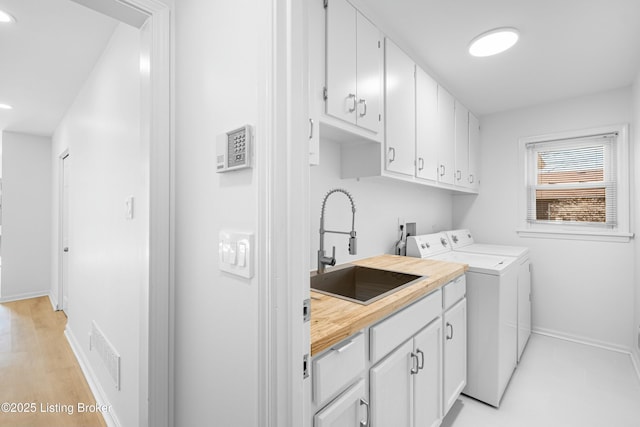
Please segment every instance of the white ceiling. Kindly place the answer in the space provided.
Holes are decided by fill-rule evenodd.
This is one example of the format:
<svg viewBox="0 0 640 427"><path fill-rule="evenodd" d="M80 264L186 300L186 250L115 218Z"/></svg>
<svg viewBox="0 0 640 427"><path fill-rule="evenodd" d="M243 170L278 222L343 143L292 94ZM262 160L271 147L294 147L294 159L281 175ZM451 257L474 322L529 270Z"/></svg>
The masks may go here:
<svg viewBox="0 0 640 427"><path fill-rule="evenodd" d="M513 109L631 85L634 78L640 70L640 0L352 0L356 5L376 23L457 98L478 115ZM474 58L467 53L468 44L477 35L491 29L504 26L512 26L521 30L520 42L512 49L494 57Z"/></svg>
<svg viewBox="0 0 640 427"><path fill-rule="evenodd" d="M115 20L68 0L0 0L0 8L12 14L18 21L13 24L0 24L0 103L13 104L14 110L0 110L0 129L42 135L51 135L66 111L72 103L105 47L117 24Z"/></svg>
<svg viewBox="0 0 640 427"><path fill-rule="evenodd" d="M630 85L640 69L640 0L351 0L473 112L482 115ZM0 129L44 135L51 135L64 113L71 104L114 30L116 21L69 0L0 0L0 7L14 15L18 23L0 26L0 103L11 103L15 108L10 111L0 110ZM476 58L467 55L467 45L472 38L485 31L500 26L516 26L521 32L521 40L513 49L494 57Z"/></svg>

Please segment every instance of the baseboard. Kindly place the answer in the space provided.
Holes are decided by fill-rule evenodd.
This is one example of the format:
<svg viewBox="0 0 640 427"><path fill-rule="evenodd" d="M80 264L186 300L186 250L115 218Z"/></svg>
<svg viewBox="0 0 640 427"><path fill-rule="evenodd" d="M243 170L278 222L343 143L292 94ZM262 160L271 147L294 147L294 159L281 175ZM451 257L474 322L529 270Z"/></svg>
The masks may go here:
<svg viewBox="0 0 640 427"><path fill-rule="evenodd" d="M100 383L82 349L71 330L67 327L64 332L67 339L91 390L96 400L97 405L104 405L112 407L109 402ZM108 427L121 427L121 424L113 410L101 413Z"/></svg>
<svg viewBox="0 0 640 427"><path fill-rule="evenodd" d="M12 296L4 297L0 298L0 303L6 303L16 301L46 296L50 296L48 291L38 291L40 292L35 292L20 294Z"/></svg>
<svg viewBox="0 0 640 427"><path fill-rule="evenodd" d="M602 342L595 340L591 340L580 337L573 336L545 329L537 328L532 329L532 333L572 342L580 344L599 348L624 354L628 355L630 358L636 374L640 382L640 359L637 352L624 347Z"/></svg>
<svg viewBox="0 0 640 427"><path fill-rule="evenodd" d="M50 302L54 311L58 311L59 310L58 306L58 302L57 299L53 293L54 292L49 292L48 295Z"/></svg>
<svg viewBox="0 0 640 427"><path fill-rule="evenodd" d="M568 334L553 330L541 328L533 328L532 333L573 342L576 343L596 347L629 355L631 352L628 347L620 346L615 344L587 338L586 337Z"/></svg>

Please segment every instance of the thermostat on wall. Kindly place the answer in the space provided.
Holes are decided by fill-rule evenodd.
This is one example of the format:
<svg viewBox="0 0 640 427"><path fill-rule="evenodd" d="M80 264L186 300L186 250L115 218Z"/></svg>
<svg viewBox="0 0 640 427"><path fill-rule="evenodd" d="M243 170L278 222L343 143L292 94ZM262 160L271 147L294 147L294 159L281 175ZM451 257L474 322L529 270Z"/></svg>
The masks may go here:
<svg viewBox="0 0 640 427"><path fill-rule="evenodd" d="M237 129L222 134L217 137L217 165L216 172L224 172L251 167L251 157L253 134L253 129L251 125L246 125Z"/></svg>

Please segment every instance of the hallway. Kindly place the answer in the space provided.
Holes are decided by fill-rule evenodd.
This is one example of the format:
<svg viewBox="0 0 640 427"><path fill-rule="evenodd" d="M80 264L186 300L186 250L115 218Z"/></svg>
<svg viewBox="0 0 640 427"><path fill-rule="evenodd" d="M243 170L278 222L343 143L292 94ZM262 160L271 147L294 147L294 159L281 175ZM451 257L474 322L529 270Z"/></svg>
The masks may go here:
<svg viewBox="0 0 640 427"><path fill-rule="evenodd" d="M16 427L20 426L39 427L69 427L76 426L91 427L106 426L101 414L95 411L95 401L78 363L64 335L66 316L61 312L54 312L47 296L25 300L0 304L0 425Z"/></svg>

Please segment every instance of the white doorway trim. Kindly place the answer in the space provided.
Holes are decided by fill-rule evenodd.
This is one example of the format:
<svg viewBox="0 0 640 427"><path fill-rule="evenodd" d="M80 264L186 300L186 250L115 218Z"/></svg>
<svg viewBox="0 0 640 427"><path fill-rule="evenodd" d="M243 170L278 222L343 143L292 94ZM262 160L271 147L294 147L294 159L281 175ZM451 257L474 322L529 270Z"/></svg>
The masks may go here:
<svg viewBox="0 0 640 427"><path fill-rule="evenodd" d="M173 291L174 281L174 165L173 112L171 103L173 98L173 0L71 0L121 21L142 29L142 55L148 55L150 74L142 89L141 137L149 148L149 212L148 271L147 282L140 315L141 320L139 417L141 427L172 427L174 423L173 369L174 363L173 338L174 328Z"/></svg>
<svg viewBox="0 0 640 427"><path fill-rule="evenodd" d="M58 292L56 305L55 309L64 311L68 308L65 305L65 292L69 292L66 285L67 280L65 278L66 270L64 267L65 250L66 244L64 236L68 234L68 221L65 228L65 208L68 217L68 195L65 191L65 186L68 185L68 177L65 170L65 163L70 155L69 150L65 149L58 157L59 171L58 181L59 185L58 192L58 199L60 202L58 208Z"/></svg>
<svg viewBox="0 0 640 427"><path fill-rule="evenodd" d="M264 421L264 427L299 427L308 425L310 397L305 391L311 378L303 379L303 356L309 353L309 323L303 321L303 302L308 294L309 270L309 236L310 218L308 194L309 183L308 142L307 44L306 39L307 1L272 0L264 3L265 29L260 61L265 77L259 100L260 122L266 136L264 141L256 141L256 151L259 192L259 227L261 236L259 270L260 282L260 350L259 373L259 419Z"/></svg>

